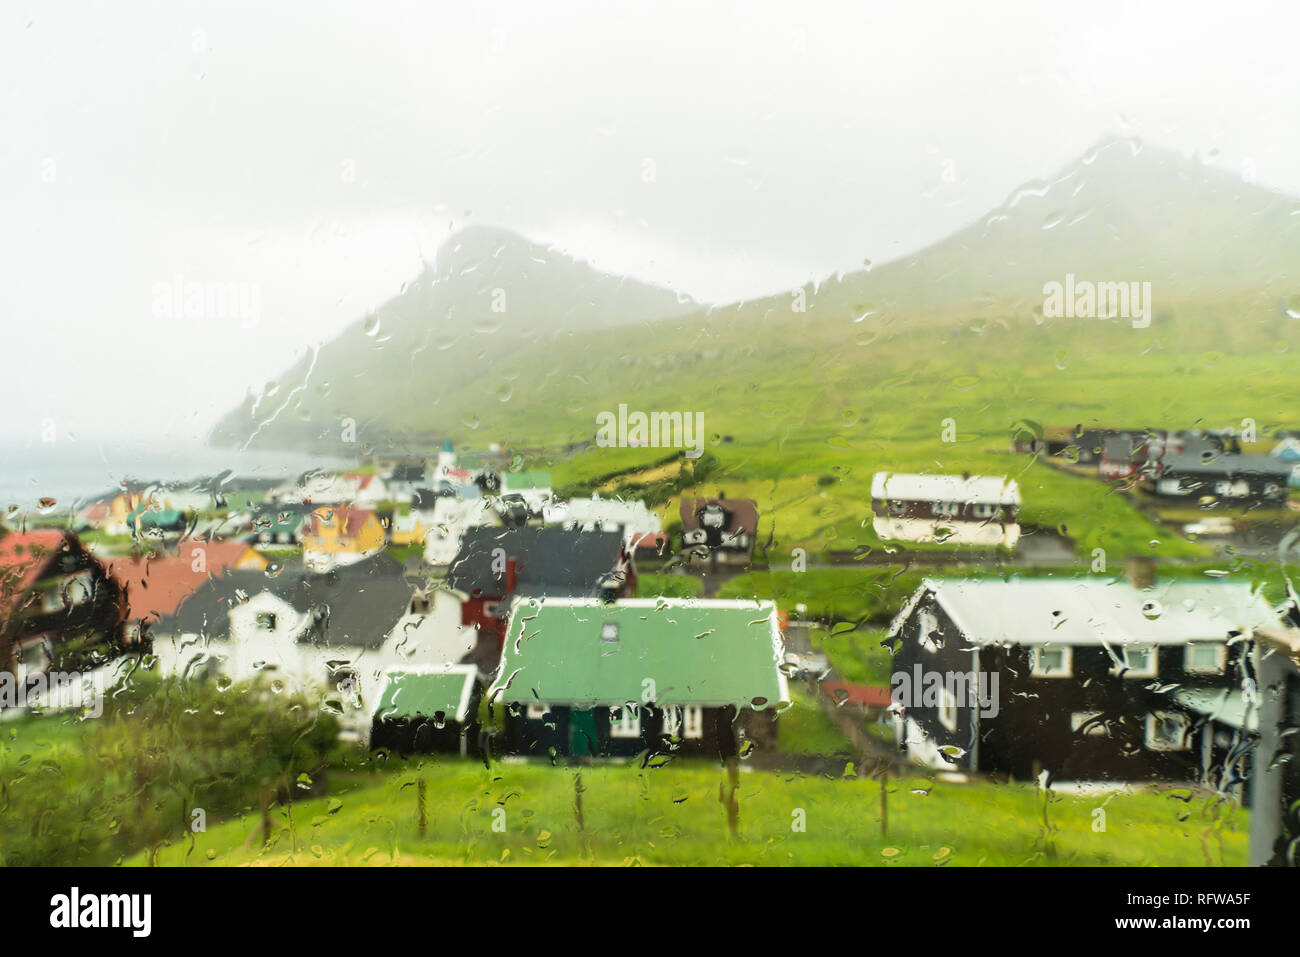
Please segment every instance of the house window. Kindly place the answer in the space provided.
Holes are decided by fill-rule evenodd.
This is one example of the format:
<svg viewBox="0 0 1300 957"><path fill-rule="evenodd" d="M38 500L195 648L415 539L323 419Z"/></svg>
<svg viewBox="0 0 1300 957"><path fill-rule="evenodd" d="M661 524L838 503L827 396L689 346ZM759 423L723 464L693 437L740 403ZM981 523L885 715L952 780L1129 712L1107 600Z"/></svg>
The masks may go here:
<svg viewBox="0 0 1300 957"><path fill-rule="evenodd" d="M89 573L83 573L69 579L64 588L64 592L70 604L75 607L85 603L91 599L93 591L93 580Z"/></svg>
<svg viewBox="0 0 1300 957"><path fill-rule="evenodd" d="M1224 669L1226 661L1226 646L1218 643L1199 642L1187 645L1185 649L1185 670L1190 673L1208 674L1213 673L1221 673Z"/></svg>
<svg viewBox="0 0 1300 957"><path fill-rule="evenodd" d="M275 613L269 612L259 612L256 616L256 624L258 628L269 631L275 631L277 627L277 617Z"/></svg>
<svg viewBox="0 0 1300 957"><path fill-rule="evenodd" d="M1121 673L1124 678L1151 678L1157 675L1158 656L1157 649L1153 646L1128 646L1124 648Z"/></svg>
<svg viewBox="0 0 1300 957"><path fill-rule="evenodd" d="M1103 712L1095 711L1072 712L1071 719L1071 728L1074 732L1090 736L1107 736L1108 732L1105 724L1100 720Z"/></svg>
<svg viewBox="0 0 1300 957"><path fill-rule="evenodd" d="M687 739L702 739L704 732L703 708L699 706L687 706L684 710L683 726L684 724L683 736Z"/></svg>
<svg viewBox="0 0 1300 957"><path fill-rule="evenodd" d="M661 730L664 735L675 736L680 733L682 722L682 718L679 709L673 706L665 706L662 711L662 726Z"/></svg>
<svg viewBox="0 0 1300 957"><path fill-rule="evenodd" d="M52 613L57 612L63 609L63 600L60 590L56 587L52 587L45 591L42 596L42 611L46 613Z"/></svg>
<svg viewBox="0 0 1300 957"><path fill-rule="evenodd" d="M958 714L956 698L948 689L940 687L940 700L938 712L939 721L948 731L953 732L957 731Z"/></svg>
<svg viewBox="0 0 1300 957"><path fill-rule="evenodd" d="M960 510L959 504L955 502L935 502L932 507L933 514L937 517L950 518L957 516Z"/></svg>
<svg viewBox="0 0 1300 957"><path fill-rule="evenodd" d="M973 506L973 515L979 519L991 519L999 516L1000 509L997 505L989 503L978 503Z"/></svg>
<svg viewBox="0 0 1300 957"><path fill-rule="evenodd" d="M639 738L641 734L641 725L639 709L634 706L625 706L610 709L611 736L615 738Z"/></svg>
<svg viewBox="0 0 1300 957"><path fill-rule="evenodd" d="M1070 646L1039 646L1032 649L1031 658L1032 663L1031 672L1034 677L1047 678L1067 678L1072 676L1072 655Z"/></svg>
<svg viewBox="0 0 1300 957"><path fill-rule="evenodd" d="M1188 718L1184 715L1172 712L1153 712L1147 715L1146 722L1145 742L1148 749L1155 751L1174 751L1187 750Z"/></svg>
<svg viewBox="0 0 1300 957"><path fill-rule="evenodd" d="M930 610L924 610L918 615L919 631L919 643L924 650L931 652L938 651L939 644L935 637L938 629L938 622L936 617Z"/></svg>
<svg viewBox="0 0 1300 957"><path fill-rule="evenodd" d="M888 510L889 514L895 517L904 517L908 510L908 503L904 501L890 501L888 504Z"/></svg>
<svg viewBox="0 0 1300 957"><path fill-rule="evenodd" d="M526 716L528 720L543 720L550 709L547 704L538 702L530 702L527 707Z"/></svg>

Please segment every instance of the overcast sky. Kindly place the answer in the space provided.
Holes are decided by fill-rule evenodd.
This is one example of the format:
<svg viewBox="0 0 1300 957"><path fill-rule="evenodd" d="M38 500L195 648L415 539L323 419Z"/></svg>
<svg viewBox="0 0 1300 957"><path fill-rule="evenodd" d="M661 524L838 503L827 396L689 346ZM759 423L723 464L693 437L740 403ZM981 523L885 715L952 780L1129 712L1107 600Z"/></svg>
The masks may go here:
<svg viewBox="0 0 1300 957"><path fill-rule="evenodd" d="M998 204L1019 183L1053 173L1107 133L1134 135L1237 171L1249 161L1260 184L1300 194L1300 79L1296 5L1080 3L1072 10L1040 3L605 3L187 2L5 4L0 12L0 319L5 335L0 439L31 442L52 425L60 438L201 437L219 415L302 353L398 290L452 229L475 221L510 227L598 264L718 302L759 295L871 260L882 263L940 238ZM179 281L242 285L259 296L258 321L160 315L156 287Z"/></svg>

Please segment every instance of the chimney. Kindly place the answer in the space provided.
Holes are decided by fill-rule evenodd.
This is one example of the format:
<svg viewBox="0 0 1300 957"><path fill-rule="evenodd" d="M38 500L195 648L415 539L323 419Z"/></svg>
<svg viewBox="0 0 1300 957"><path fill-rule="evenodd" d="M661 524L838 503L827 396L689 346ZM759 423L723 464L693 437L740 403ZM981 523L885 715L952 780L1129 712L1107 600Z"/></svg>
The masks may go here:
<svg viewBox="0 0 1300 957"><path fill-rule="evenodd" d="M1154 558L1142 556L1129 558L1127 576L1131 584L1136 588L1145 590L1154 588L1156 583L1156 567Z"/></svg>
<svg viewBox="0 0 1300 957"><path fill-rule="evenodd" d="M505 597L509 597L515 590L517 582L517 560L513 557L508 557L507 560L505 582Z"/></svg>

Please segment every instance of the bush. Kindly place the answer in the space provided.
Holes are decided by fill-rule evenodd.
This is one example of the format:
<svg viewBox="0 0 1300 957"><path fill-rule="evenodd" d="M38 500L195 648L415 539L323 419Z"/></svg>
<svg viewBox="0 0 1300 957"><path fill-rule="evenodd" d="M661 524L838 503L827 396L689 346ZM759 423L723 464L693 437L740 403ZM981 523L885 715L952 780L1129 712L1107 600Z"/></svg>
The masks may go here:
<svg viewBox="0 0 1300 957"><path fill-rule="evenodd" d="M137 676L111 696L100 719L83 722L80 754L70 761L12 759L8 749L0 754L0 860L9 865L103 864L140 847L153 847L189 834L192 810L201 807L208 817L287 801L325 767L338 750L338 722L305 697L277 692L263 682L231 685Z"/></svg>

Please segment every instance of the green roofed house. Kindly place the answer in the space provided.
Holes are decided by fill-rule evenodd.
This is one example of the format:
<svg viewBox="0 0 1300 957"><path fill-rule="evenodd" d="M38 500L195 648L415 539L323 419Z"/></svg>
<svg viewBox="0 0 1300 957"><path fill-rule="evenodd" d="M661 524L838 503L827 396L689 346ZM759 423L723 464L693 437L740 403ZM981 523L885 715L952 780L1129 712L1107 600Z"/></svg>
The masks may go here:
<svg viewBox="0 0 1300 957"><path fill-rule="evenodd" d="M402 754L439 752L465 755L476 747L477 716L479 695L476 667L470 666L434 666L425 668L406 667L389 671L373 717L370 743L372 748L387 748Z"/></svg>
<svg viewBox="0 0 1300 957"><path fill-rule="evenodd" d="M133 529L136 535L152 532L178 532L184 529L186 521L185 513L173 508L160 508L148 502L144 502L131 511L127 519L128 528Z"/></svg>
<svg viewBox="0 0 1300 957"><path fill-rule="evenodd" d="M505 705L505 747L515 753L630 756L649 750L727 758L737 753L739 730L755 741L772 740L776 711L790 700L785 676L780 670L782 643L775 604L769 601L630 599L608 602L591 598L520 598L515 599L497 680L488 692L491 703Z"/></svg>
<svg viewBox="0 0 1300 957"><path fill-rule="evenodd" d="M500 474L502 500L506 502L513 500L518 501L525 505L530 516L537 517L541 515L543 508L554 500L550 473L539 471L505 471Z"/></svg>

